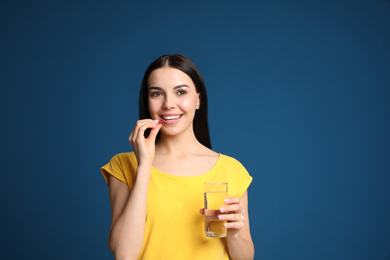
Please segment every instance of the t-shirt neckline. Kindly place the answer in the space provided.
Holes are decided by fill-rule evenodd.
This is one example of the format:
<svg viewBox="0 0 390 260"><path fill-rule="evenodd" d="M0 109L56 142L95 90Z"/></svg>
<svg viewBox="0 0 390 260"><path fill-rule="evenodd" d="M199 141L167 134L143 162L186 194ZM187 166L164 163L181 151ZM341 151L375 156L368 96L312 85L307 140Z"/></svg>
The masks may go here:
<svg viewBox="0 0 390 260"><path fill-rule="evenodd" d="M207 172L199 175L191 176L179 176L166 173L159 170L152 166L152 173L156 173L162 176L174 179L187 180L206 177L214 172L220 163L222 159L223 155L220 153L218 153L219 155L218 159L212 168Z"/></svg>

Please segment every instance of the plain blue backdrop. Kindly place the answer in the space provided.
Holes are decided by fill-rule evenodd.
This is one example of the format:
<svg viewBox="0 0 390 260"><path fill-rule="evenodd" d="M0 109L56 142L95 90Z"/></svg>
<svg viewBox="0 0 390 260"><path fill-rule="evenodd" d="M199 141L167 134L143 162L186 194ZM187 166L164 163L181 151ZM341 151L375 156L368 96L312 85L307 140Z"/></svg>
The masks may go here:
<svg viewBox="0 0 390 260"><path fill-rule="evenodd" d="M321 1L284 0L264 1L0 1L0 68L1 144L0 155L2 175L0 192L2 213L0 219L1 241L0 259L54 259L58 260L113 259L106 244L110 221L110 209L107 186L99 170L114 154L132 150L127 138L137 118L138 89L145 69L158 56L168 53L183 53L193 60L204 76L209 96L209 117L213 150L235 157L243 163L254 179L249 191L251 230L256 249L255 259L280 260L390 260L390 0L354 1L339 0Z"/></svg>

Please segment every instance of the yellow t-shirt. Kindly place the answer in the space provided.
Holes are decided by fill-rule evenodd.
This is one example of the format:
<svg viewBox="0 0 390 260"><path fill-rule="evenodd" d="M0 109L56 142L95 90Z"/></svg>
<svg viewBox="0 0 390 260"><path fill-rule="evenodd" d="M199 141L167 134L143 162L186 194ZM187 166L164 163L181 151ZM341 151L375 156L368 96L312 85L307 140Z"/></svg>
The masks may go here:
<svg viewBox="0 0 390 260"><path fill-rule="evenodd" d="M176 260L190 259L209 260L229 259L226 244L226 238L210 238L205 236L203 216L198 211L204 207L204 182L228 182L228 197L241 197L250 185L252 178L240 162L231 157L220 154L218 161L210 171L200 176L187 177L173 176L152 168L150 179L147 202L147 211L145 235L142 251L138 259L151 260ZM106 180L110 174L128 185L130 190L133 185L137 166L137 162L134 152L116 154L101 170Z"/></svg>

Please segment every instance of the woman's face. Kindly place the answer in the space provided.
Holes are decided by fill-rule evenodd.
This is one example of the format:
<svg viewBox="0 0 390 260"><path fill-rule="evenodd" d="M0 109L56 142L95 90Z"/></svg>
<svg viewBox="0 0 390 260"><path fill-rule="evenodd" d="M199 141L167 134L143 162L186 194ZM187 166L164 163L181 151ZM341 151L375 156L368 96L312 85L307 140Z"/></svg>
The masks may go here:
<svg viewBox="0 0 390 260"><path fill-rule="evenodd" d="M167 135L176 135L186 131L193 131L193 120L195 115L195 111L199 108L200 102L199 93L196 92L196 88L193 82L189 76L183 72L177 69L169 67L163 67L155 70L150 74L148 81L148 105L151 117L155 120L163 120L161 131Z"/></svg>

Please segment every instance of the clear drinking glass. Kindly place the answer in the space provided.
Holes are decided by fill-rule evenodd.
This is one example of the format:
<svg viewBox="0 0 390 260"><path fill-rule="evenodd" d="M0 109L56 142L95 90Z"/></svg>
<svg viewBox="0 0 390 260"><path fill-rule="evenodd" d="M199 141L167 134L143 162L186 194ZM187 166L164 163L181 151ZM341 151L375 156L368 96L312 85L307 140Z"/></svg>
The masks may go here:
<svg viewBox="0 0 390 260"><path fill-rule="evenodd" d="M227 197L228 193L228 183L224 182L204 182L204 209L205 207L204 217L205 235L209 237L226 237L227 233L226 229L223 225L227 221L220 221L217 216L221 213L219 209L223 206L226 205L224 201Z"/></svg>

